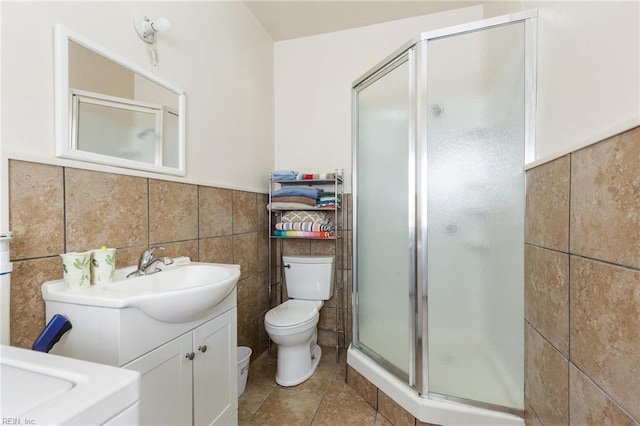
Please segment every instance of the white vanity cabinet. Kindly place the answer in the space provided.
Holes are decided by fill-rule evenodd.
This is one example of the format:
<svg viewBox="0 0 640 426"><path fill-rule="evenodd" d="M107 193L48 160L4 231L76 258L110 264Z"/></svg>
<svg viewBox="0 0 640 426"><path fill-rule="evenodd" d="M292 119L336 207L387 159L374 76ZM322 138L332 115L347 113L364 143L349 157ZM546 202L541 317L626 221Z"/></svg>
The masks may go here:
<svg viewBox="0 0 640 426"><path fill-rule="evenodd" d="M163 424L186 425L237 424L237 371L236 358L228 348L236 348L236 310L235 308L125 365L124 368L135 370L141 373L142 388L140 406L141 424L154 425Z"/></svg>
<svg viewBox="0 0 640 426"><path fill-rule="evenodd" d="M120 367L141 372L140 415L140 425L220 425L237 424L237 297L235 287L226 298L204 315L188 322L170 323L156 320L134 308L118 308L91 306L84 304L46 300L47 321L56 313L64 315L73 326L52 349L51 353Z"/></svg>

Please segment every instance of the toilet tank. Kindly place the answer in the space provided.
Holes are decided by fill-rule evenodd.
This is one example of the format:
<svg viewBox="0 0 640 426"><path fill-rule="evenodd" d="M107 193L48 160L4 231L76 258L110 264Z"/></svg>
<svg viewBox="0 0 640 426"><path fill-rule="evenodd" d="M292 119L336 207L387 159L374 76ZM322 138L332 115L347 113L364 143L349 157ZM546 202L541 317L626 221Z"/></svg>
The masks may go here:
<svg viewBox="0 0 640 426"><path fill-rule="evenodd" d="M287 293L290 298L306 300L329 300L333 294L334 282L334 267L333 269L334 256L282 256L284 268L287 288Z"/></svg>

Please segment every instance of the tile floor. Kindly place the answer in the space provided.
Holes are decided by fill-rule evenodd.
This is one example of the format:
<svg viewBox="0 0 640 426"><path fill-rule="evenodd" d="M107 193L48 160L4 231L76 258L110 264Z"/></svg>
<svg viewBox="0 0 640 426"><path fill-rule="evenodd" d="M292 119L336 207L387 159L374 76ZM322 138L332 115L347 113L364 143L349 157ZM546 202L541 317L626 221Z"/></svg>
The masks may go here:
<svg viewBox="0 0 640 426"><path fill-rule="evenodd" d="M239 425L275 425L279 426L312 425L328 425L387 426L392 424L375 410L350 387L345 382L346 354L343 349L340 354L340 363L336 364L335 348L322 347L322 356L319 366L311 378L299 385L291 387L283 387L275 384L276 359L276 349L270 354L266 351L250 364L249 375L245 391L239 400Z"/></svg>

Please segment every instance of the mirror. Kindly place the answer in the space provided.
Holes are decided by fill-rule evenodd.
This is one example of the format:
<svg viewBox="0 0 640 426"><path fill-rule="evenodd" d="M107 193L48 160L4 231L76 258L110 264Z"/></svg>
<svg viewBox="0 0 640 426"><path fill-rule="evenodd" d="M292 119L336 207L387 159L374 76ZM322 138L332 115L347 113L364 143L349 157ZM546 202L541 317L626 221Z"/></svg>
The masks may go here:
<svg viewBox="0 0 640 426"><path fill-rule="evenodd" d="M56 156L134 169L181 176L185 176L185 95L181 90L59 25L56 25L56 112Z"/></svg>

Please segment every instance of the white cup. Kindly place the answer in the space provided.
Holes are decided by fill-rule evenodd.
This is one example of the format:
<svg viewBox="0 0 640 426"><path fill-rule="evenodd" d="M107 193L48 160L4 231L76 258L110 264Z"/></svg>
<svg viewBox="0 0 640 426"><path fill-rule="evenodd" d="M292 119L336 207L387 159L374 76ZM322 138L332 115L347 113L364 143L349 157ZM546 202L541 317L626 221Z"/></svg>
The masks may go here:
<svg viewBox="0 0 640 426"><path fill-rule="evenodd" d="M63 276L66 288L69 289L82 289L89 288L90 284L90 270L91 252L71 252L60 255L63 261Z"/></svg>
<svg viewBox="0 0 640 426"><path fill-rule="evenodd" d="M116 260L116 248L110 248L102 247L101 249L93 250L91 252L93 256L91 263L91 283L97 285L104 284L113 281L116 267L115 268Z"/></svg>

